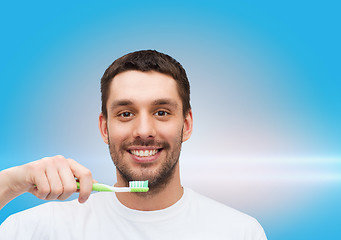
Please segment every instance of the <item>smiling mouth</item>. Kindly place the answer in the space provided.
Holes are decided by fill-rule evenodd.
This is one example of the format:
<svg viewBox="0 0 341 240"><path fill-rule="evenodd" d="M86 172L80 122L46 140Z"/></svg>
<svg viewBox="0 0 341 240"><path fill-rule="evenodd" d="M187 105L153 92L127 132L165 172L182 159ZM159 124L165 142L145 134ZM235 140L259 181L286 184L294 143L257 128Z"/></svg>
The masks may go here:
<svg viewBox="0 0 341 240"><path fill-rule="evenodd" d="M163 149L154 149L152 150L129 150L129 154L130 153L135 156L140 157L150 157L155 155Z"/></svg>

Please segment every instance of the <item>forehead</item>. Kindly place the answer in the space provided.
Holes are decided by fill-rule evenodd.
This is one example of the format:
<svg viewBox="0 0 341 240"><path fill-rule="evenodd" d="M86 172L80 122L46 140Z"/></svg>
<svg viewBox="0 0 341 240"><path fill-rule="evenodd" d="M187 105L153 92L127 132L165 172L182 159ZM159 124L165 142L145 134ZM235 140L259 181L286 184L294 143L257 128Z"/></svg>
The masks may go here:
<svg viewBox="0 0 341 240"><path fill-rule="evenodd" d="M171 76L157 72L152 71L148 72L134 71L126 71L115 76L111 83L110 88L108 102L123 99L128 99L134 102L145 102L154 101L155 99L168 98L172 99L175 101L181 101L177 88L176 82Z"/></svg>

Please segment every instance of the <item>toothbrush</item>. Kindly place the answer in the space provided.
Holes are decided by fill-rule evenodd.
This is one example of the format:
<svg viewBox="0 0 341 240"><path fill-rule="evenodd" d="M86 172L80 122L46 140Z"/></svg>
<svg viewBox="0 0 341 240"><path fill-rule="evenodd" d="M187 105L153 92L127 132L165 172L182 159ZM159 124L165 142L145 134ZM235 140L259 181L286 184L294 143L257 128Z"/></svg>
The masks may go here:
<svg viewBox="0 0 341 240"><path fill-rule="evenodd" d="M99 183L94 183L92 189L93 191L110 192L147 192L149 189L148 184L148 180L146 181L130 181L129 183L129 187L113 187L105 184ZM78 181L77 183L77 187L79 190L80 185Z"/></svg>

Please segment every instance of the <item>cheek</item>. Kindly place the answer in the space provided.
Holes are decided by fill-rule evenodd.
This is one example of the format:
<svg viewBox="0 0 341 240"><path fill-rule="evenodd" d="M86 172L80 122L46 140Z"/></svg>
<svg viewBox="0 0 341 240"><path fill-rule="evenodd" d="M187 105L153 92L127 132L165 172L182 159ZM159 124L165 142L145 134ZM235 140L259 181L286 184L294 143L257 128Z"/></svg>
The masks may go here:
<svg viewBox="0 0 341 240"><path fill-rule="evenodd" d="M131 132L127 126L121 126L118 124L113 124L108 128L109 130L109 135L110 141L115 142L116 145L117 143L118 142L123 141L128 138L129 138Z"/></svg>
<svg viewBox="0 0 341 240"><path fill-rule="evenodd" d="M158 132L160 136L161 137L170 142L174 142L174 141L179 139L181 137L182 127L183 129L183 124L175 123L174 124L165 126L159 128Z"/></svg>

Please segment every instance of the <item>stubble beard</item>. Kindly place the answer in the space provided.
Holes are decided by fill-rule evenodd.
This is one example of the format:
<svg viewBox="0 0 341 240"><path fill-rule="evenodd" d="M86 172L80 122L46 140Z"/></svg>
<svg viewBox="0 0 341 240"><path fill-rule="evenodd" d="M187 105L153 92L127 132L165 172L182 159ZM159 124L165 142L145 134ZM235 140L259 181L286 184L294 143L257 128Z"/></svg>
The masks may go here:
<svg viewBox="0 0 341 240"><path fill-rule="evenodd" d="M182 143L183 129L179 135L179 136L174 142L174 147L172 150L168 142L160 142L153 140L146 140L136 139L132 142L128 143L123 143L119 146L119 150L116 150L116 146L110 141L110 137L108 136L109 141L108 142L110 154L113 162L120 175L127 186L129 181L141 181L148 180L149 191L147 195L153 195L157 193L165 187L170 181L173 177L178 164L181 150ZM123 158L124 154L127 155L127 147L132 145L137 146L156 146L161 147L166 154L165 158L159 167L155 170L151 170L150 167L155 163L141 163L139 167L135 169L133 169L127 164Z"/></svg>

